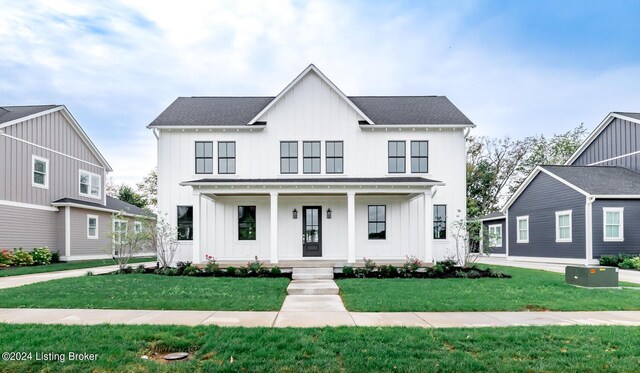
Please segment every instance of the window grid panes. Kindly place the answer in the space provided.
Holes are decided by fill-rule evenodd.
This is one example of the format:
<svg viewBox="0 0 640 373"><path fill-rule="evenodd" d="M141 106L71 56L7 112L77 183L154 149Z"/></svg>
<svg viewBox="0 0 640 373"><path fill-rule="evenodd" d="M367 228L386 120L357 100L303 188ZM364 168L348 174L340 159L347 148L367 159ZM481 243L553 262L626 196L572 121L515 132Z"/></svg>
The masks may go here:
<svg viewBox="0 0 640 373"><path fill-rule="evenodd" d="M369 205L368 208L368 237L370 240L377 239L386 239L386 205Z"/></svg>
<svg viewBox="0 0 640 373"><path fill-rule="evenodd" d="M388 173L405 173L406 153L406 145L404 141L389 141L388 146Z"/></svg>
<svg viewBox="0 0 640 373"><path fill-rule="evenodd" d="M298 143L294 141L289 142L280 142L280 172L283 174L298 174Z"/></svg>
<svg viewBox="0 0 640 373"><path fill-rule="evenodd" d="M621 211L605 211L605 237L609 239L620 239L621 237L620 220Z"/></svg>
<svg viewBox="0 0 640 373"><path fill-rule="evenodd" d="M98 198L100 197L101 185L101 177L97 175L88 172L80 171L80 194L93 197Z"/></svg>
<svg viewBox="0 0 640 373"><path fill-rule="evenodd" d="M218 174L234 174L236 171L236 146L235 142L218 142Z"/></svg>
<svg viewBox="0 0 640 373"><path fill-rule="evenodd" d="M47 174L47 162L41 159L33 159L33 183L39 185L46 186L47 182L46 178Z"/></svg>
<svg viewBox="0 0 640 373"><path fill-rule="evenodd" d="M446 205L433 205L433 227L434 231L433 235L434 239L446 239L447 231L447 224Z"/></svg>
<svg viewBox="0 0 640 373"><path fill-rule="evenodd" d="M332 173L339 174L343 173L343 141L326 141L326 173Z"/></svg>
<svg viewBox="0 0 640 373"><path fill-rule="evenodd" d="M557 216L558 236L558 240L571 240L571 214L561 214Z"/></svg>
<svg viewBox="0 0 640 373"><path fill-rule="evenodd" d="M316 208L307 208L305 211L305 243L315 243L319 242L319 217L320 209Z"/></svg>
<svg viewBox="0 0 640 373"><path fill-rule="evenodd" d="M256 240L256 206L238 206L238 240Z"/></svg>
<svg viewBox="0 0 640 373"><path fill-rule="evenodd" d="M319 141L315 142L303 142L303 173L320 173L320 161L321 157L320 146L320 142Z"/></svg>
<svg viewBox="0 0 640 373"><path fill-rule="evenodd" d="M88 220L88 237L93 238L97 237L97 218L93 217L89 217Z"/></svg>
<svg viewBox="0 0 640 373"><path fill-rule="evenodd" d="M492 247L502 247L502 226L500 225L493 225L488 227L489 235L489 246Z"/></svg>
<svg viewBox="0 0 640 373"><path fill-rule="evenodd" d="M525 219L518 219L517 223L518 225L518 241L525 242L529 241L528 240L528 218L523 218Z"/></svg>
<svg viewBox="0 0 640 373"><path fill-rule="evenodd" d="M411 141L411 173L428 173L428 141Z"/></svg>
<svg viewBox="0 0 640 373"><path fill-rule="evenodd" d="M213 174L213 142L195 142L195 170L196 174Z"/></svg>
<svg viewBox="0 0 640 373"><path fill-rule="evenodd" d="M114 239L115 243L119 244L122 243L123 238L127 237L126 236L127 230L127 221L125 220L115 220L114 223Z"/></svg>
<svg viewBox="0 0 640 373"><path fill-rule="evenodd" d="M193 240L193 206L177 206L177 230L178 240L183 241L189 241Z"/></svg>

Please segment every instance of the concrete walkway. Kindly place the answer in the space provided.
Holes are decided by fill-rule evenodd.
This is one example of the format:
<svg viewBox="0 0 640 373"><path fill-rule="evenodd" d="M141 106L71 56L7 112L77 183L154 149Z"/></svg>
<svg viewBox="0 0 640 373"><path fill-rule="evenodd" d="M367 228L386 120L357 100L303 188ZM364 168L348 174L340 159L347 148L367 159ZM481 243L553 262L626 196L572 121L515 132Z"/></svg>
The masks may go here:
<svg viewBox="0 0 640 373"><path fill-rule="evenodd" d="M394 326L432 328L465 327L490 327L562 325L609 325L640 326L640 311L563 312L400 312L388 313L329 311L292 312L307 315L303 318L291 318L289 312L185 311L116 310L80 309L0 309L0 322L23 324L29 323L40 324L92 325L104 323L132 325L183 325L187 326L208 325L246 327L305 327L344 326L364 326L369 327Z"/></svg>
<svg viewBox="0 0 640 373"><path fill-rule="evenodd" d="M477 263L516 267L520 268L535 269L565 274L565 267L570 264L531 262L508 260L503 257L492 257L482 256L477 259ZM619 281L631 283L640 284L640 271L627 270L619 269Z"/></svg>
<svg viewBox="0 0 640 373"><path fill-rule="evenodd" d="M118 265L111 265L109 266L104 266L89 268L66 270L52 272L22 275L4 277L0 277L0 289L11 288L29 284L53 280L65 278L84 276L87 272L91 272L94 274L102 274L112 272L118 269ZM143 263L133 263L131 267L143 264L147 267L156 265L156 262L147 262Z"/></svg>

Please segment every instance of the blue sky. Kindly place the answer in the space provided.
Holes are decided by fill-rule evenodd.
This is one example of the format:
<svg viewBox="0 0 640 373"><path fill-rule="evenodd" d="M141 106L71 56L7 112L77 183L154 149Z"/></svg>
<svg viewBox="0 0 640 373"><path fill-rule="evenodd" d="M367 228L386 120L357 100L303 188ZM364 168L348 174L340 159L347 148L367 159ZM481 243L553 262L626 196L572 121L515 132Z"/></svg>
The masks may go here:
<svg viewBox="0 0 640 373"><path fill-rule="evenodd" d="M135 183L156 164L155 139L145 126L178 96L215 95L275 95L311 62L315 64L348 95L446 95L479 126L472 133L480 135L524 137L538 133L551 134L571 129L582 122L591 130L609 111L640 111L640 2L636 1L310 1L184 1L167 3L150 0L78 2L63 0L40 1L0 1L0 105L57 103L67 105L113 166L115 182Z"/></svg>

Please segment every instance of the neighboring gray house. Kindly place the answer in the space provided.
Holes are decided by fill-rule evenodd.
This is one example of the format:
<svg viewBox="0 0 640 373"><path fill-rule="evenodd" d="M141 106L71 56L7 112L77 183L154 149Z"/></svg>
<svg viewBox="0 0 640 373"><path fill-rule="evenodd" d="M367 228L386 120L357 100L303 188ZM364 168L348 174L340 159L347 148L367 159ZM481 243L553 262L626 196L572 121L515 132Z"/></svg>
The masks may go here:
<svg viewBox="0 0 640 373"><path fill-rule="evenodd" d="M504 257L506 253L506 217L503 213L496 211L479 218L477 220L481 222L481 235L482 241L480 247L487 249L489 255L493 256Z"/></svg>
<svg viewBox="0 0 640 373"><path fill-rule="evenodd" d="M21 247L25 250L46 246L53 251L58 251L63 260L97 259L111 257L112 237L108 237L113 230L136 229L142 224L136 220L152 218L148 213L137 207L105 195L105 185L106 173L113 170L64 105L40 105L36 106L0 106L0 248L14 248ZM114 220L113 215L124 210L126 218L119 221Z"/></svg>
<svg viewBox="0 0 640 373"><path fill-rule="evenodd" d="M540 166L533 171L507 203L502 211L506 216L506 254L508 259L571 263L594 263L602 255L618 253L640 254L640 231L636 226L640 220L640 113L611 112L564 166Z"/></svg>

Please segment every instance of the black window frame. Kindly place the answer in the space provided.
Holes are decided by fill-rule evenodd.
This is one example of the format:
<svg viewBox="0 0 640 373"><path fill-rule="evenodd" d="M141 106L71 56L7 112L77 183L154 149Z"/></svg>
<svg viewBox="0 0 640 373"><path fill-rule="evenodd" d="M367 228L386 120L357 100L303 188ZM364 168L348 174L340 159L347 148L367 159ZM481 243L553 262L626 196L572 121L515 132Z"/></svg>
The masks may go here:
<svg viewBox="0 0 640 373"><path fill-rule="evenodd" d="M388 173L393 174L406 174L406 141L402 140L388 140ZM397 155L397 150L395 155L391 155L391 143L403 143L404 151L402 155ZM395 159L396 168L398 164L397 160L402 158L402 171L392 171L389 162L391 159Z"/></svg>
<svg viewBox="0 0 640 373"><path fill-rule="evenodd" d="M433 204L433 239L447 239L447 204ZM437 212L438 208L444 208L444 214L442 215ZM444 232L443 237L440 237L441 232ZM437 219L437 217L444 217L444 219ZM438 229L443 228L443 231Z"/></svg>
<svg viewBox="0 0 640 373"><path fill-rule="evenodd" d="M257 241L257 209L255 205L243 205L241 206L237 206L238 217L237 222L238 226L238 241ZM253 236L245 237L241 237L241 230L243 229L240 224L247 224L247 222L240 221L245 214L241 213L241 209L253 210Z"/></svg>
<svg viewBox="0 0 640 373"><path fill-rule="evenodd" d="M368 205L368 211L367 209L368 219L368 223L367 227L368 237L369 240L386 240L386 205ZM383 224L384 228L381 232L383 232L381 236L372 236L372 234L376 235L380 233L373 233L370 231L371 224L375 224L377 232L380 232L378 229L378 225ZM384 208L384 220L378 220L378 208ZM375 219L377 220L371 220L371 208L376 208Z"/></svg>
<svg viewBox="0 0 640 373"><path fill-rule="evenodd" d="M280 141L280 174L299 174L299 164L298 141ZM287 150L289 154L287 156L283 156L282 147L283 144L289 144L287 145L295 144L295 150L296 156L291 156L291 147L288 147ZM283 160L287 160L287 163L290 169L291 167L291 160L295 160L295 172L290 171L285 173L283 170Z"/></svg>
<svg viewBox="0 0 640 373"><path fill-rule="evenodd" d="M235 174L237 165L236 160L236 154L237 149L235 141L219 141L218 144L218 174ZM233 156L228 156L228 147L227 149L228 144L233 144ZM225 146L225 156L220 156L220 146L224 144ZM233 159L233 172L229 172L229 161ZM226 165L225 169L228 170L225 172L221 172L222 167L219 165L224 161Z"/></svg>
<svg viewBox="0 0 640 373"><path fill-rule="evenodd" d="M320 174L321 172L321 141L303 141L303 174ZM318 144L318 155L316 156L305 156L305 145L307 144L311 144L311 151L313 154L313 144ZM317 159L318 165L318 171L316 172L310 171L306 171L305 168L305 160L308 160L306 159L310 159L312 163L311 162L311 167L313 170L313 161Z"/></svg>
<svg viewBox="0 0 640 373"><path fill-rule="evenodd" d="M411 142L410 147L411 173L429 173L429 140L416 140ZM426 164L426 170L424 171L420 170L420 160L425 158ZM421 143L426 144L426 155L420 155L420 151ZM418 171L414 171L413 162L414 158L418 160ZM414 144L419 145L418 151L418 155L414 156Z"/></svg>
<svg viewBox="0 0 640 373"><path fill-rule="evenodd" d="M194 229L193 224L193 205L178 205L176 209L177 217L177 241L193 241L193 233ZM186 208L190 209L191 219L181 223L180 208ZM181 238L181 232L184 228L180 225L186 225L186 228L190 228L189 232L185 238Z"/></svg>
<svg viewBox="0 0 640 373"><path fill-rule="evenodd" d="M325 169L327 174L344 174L344 141L325 141L325 159L326 157ZM329 171L329 161L332 160L334 169L335 169L335 161L339 159L340 161L340 172L333 171L333 172ZM339 156L335 155L335 144L340 144L341 150ZM329 144L334 144L334 148L333 155L329 155Z"/></svg>
<svg viewBox="0 0 640 373"><path fill-rule="evenodd" d="M195 174L213 174L214 172L213 162L214 158L214 154L213 141L196 141L194 145L194 159L195 157L194 164ZM209 144L211 145L211 156L207 157L206 155L202 156L198 156L198 147L199 143L204 145ZM198 160L204 160L204 169L205 171L201 172L198 171ZM211 172L206 172L206 163L207 159L211 160ZM203 146L203 154L207 154L205 149Z"/></svg>

